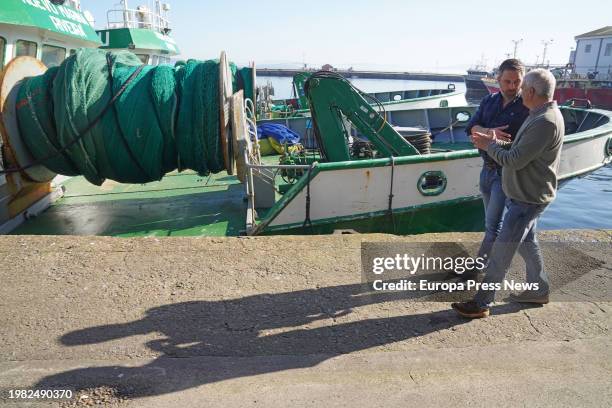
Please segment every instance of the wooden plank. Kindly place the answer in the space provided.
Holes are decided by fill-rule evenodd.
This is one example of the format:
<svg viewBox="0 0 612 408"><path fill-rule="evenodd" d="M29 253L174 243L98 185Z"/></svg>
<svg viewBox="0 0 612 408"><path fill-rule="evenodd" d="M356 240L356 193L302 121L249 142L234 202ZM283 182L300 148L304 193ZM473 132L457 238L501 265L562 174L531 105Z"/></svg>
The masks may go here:
<svg viewBox="0 0 612 408"><path fill-rule="evenodd" d="M220 56L219 73L219 95L220 117L220 132L221 144L223 155L224 164L228 174L233 175L235 170L234 158L231 150L230 109L230 101L233 91L232 77L225 51L222 51Z"/></svg>
<svg viewBox="0 0 612 408"><path fill-rule="evenodd" d="M245 151L249 157L252 153L252 145L248 130L243 106L244 104L244 98L243 91L241 90L232 96L231 125L232 147L234 160L236 164L236 174L240 181L245 183L246 179L247 164L245 157Z"/></svg>

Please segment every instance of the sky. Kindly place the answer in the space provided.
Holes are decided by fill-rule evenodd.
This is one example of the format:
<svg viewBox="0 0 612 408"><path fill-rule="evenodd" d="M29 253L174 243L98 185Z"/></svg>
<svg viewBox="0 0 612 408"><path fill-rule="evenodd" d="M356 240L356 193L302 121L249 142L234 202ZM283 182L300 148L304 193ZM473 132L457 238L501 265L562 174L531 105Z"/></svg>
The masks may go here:
<svg viewBox="0 0 612 408"><path fill-rule="evenodd" d="M225 50L231 60L242 66L253 60L259 66L299 66L305 63L312 67L319 67L327 63L339 68L460 73L482 61L491 68L513 53L513 40L518 41L517 57L528 63L542 62L544 41L549 41L546 60L553 64L564 64L568 61L570 49L575 46L574 36L612 24L612 3L608 0L590 0L584 3L566 0L546 1L519 1L373 0L305 0L301 1L235 0L230 1L192 0L165 0L172 8L169 15L173 30L172 34L181 50L181 58L210 59L218 57L221 50ZM106 25L106 10L119 8L119 0L81 0L82 8L90 10L96 19L96 29ZM152 0L129 0L129 6L133 8Z"/></svg>

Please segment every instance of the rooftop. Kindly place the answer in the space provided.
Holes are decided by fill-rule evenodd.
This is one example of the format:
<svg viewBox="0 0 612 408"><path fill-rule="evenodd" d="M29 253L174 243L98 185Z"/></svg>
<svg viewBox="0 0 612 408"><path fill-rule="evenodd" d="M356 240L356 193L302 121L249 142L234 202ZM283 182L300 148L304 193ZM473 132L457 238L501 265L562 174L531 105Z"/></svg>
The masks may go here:
<svg viewBox="0 0 612 408"><path fill-rule="evenodd" d="M593 37L612 36L612 26L606 26L599 29L582 34L575 37L575 39L588 38Z"/></svg>

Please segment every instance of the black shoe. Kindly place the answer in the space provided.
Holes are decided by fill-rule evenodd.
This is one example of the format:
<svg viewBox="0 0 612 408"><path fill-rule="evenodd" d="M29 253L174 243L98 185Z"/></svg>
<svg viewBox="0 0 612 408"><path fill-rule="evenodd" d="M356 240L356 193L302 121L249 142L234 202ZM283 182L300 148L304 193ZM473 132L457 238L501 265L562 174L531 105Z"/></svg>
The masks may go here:
<svg viewBox="0 0 612 408"><path fill-rule="evenodd" d="M549 303L549 294L538 294L531 291L525 291L519 294L511 294L507 297L510 301L520 303L528 303L539 304L543 305Z"/></svg>
<svg viewBox="0 0 612 408"><path fill-rule="evenodd" d="M456 310L458 314L464 317L469 318L481 318L488 317L490 313L489 308L477 306L479 305L473 301L467 301L469 302L457 303L452 303L451 307Z"/></svg>

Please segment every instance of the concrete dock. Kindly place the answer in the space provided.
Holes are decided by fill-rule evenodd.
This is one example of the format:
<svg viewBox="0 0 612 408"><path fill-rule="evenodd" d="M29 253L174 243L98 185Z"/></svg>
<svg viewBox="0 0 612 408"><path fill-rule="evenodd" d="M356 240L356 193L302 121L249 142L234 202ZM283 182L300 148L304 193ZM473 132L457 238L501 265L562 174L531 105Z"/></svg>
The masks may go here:
<svg viewBox="0 0 612 408"><path fill-rule="evenodd" d="M526 307L498 301L487 319L470 321L457 317L448 303L407 300L400 294L361 295L361 242L476 242L482 238L478 233L429 234L405 237L385 235L352 235L234 238L131 238L51 236L1 236L0 244L0 390L70 388L78 391L78 398L67 401L0 401L8 406L57 407L103 406L122 407L357 407L560 406L605 407L612 398L612 303L600 295L612 287L612 231L576 231L541 232L540 241L600 243L587 253L597 267L562 290L574 301L554 301L543 307ZM559 268L572 268L572 253L546 254L545 261Z"/></svg>

